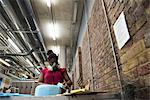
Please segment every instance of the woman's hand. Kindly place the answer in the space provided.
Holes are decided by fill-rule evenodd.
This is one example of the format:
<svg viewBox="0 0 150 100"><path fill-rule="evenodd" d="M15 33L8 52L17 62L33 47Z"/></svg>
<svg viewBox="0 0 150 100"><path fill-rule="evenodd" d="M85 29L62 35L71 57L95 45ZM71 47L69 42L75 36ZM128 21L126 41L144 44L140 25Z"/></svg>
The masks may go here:
<svg viewBox="0 0 150 100"><path fill-rule="evenodd" d="M11 91L9 88L7 91L6 89L6 93L10 93Z"/></svg>
<svg viewBox="0 0 150 100"><path fill-rule="evenodd" d="M72 82L69 77L69 74L68 76L66 69L64 73L63 74L63 75L65 82L64 82L66 86L67 87L71 87L72 83Z"/></svg>

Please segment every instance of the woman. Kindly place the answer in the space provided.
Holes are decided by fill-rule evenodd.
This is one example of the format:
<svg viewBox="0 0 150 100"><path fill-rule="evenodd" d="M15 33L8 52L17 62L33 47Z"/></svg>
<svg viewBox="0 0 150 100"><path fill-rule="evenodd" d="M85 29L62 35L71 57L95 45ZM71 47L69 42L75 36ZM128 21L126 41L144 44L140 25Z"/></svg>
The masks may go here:
<svg viewBox="0 0 150 100"><path fill-rule="evenodd" d="M38 80L39 83L42 84L44 83L45 84L57 85L59 83L65 83L66 87L65 85L65 88L69 88L72 84L72 83L69 77L65 68L60 68L58 62L58 57L55 53L51 52L53 53L49 53L48 58L49 66L48 66L42 70Z"/></svg>

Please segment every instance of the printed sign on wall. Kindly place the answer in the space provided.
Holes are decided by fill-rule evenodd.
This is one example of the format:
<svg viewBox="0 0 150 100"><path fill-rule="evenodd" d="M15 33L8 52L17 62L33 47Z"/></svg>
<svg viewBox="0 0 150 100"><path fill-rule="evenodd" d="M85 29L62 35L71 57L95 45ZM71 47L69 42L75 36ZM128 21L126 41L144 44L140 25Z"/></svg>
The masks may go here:
<svg viewBox="0 0 150 100"><path fill-rule="evenodd" d="M114 26L113 26L116 39L117 40L118 48L121 49L129 39L130 37L126 22L124 12L122 12L116 22L115 22Z"/></svg>

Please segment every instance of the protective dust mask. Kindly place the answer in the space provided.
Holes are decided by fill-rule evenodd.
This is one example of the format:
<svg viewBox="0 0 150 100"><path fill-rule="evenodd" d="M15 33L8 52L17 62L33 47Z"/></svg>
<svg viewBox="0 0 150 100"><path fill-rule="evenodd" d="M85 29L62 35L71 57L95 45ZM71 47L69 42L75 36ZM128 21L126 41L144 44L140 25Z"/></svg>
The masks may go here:
<svg viewBox="0 0 150 100"><path fill-rule="evenodd" d="M51 65L48 65L47 68L52 71L53 71L53 69Z"/></svg>
<svg viewBox="0 0 150 100"><path fill-rule="evenodd" d="M58 69L55 62L54 62L52 66L50 64L48 67L49 70L53 71L57 71Z"/></svg>

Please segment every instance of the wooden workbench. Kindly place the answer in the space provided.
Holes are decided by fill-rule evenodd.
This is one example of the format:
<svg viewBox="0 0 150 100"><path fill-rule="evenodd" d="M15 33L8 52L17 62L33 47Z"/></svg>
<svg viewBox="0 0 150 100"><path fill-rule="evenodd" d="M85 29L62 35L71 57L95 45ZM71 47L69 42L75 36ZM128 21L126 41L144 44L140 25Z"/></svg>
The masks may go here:
<svg viewBox="0 0 150 100"><path fill-rule="evenodd" d="M119 95L114 94L100 93L91 93L85 94L85 93L83 94L73 94L65 96L16 96L4 97L0 97L0 100L121 100Z"/></svg>

